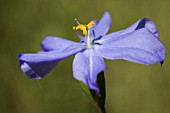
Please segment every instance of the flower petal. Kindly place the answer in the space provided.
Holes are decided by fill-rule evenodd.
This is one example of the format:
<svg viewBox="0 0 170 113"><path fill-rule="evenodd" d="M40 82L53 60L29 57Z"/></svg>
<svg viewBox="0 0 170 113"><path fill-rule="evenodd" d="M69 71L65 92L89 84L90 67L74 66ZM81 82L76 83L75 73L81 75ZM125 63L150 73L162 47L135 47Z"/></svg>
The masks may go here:
<svg viewBox="0 0 170 113"><path fill-rule="evenodd" d="M95 38L98 38L106 34L110 28L112 21L110 14L107 12L105 12L103 16L99 22L94 28L95 36Z"/></svg>
<svg viewBox="0 0 170 113"><path fill-rule="evenodd" d="M72 46L79 45L79 43L68 40L62 38L51 36L46 37L43 41L42 40L41 46L44 51L49 51L53 50L61 52L62 51L68 47L72 45Z"/></svg>
<svg viewBox="0 0 170 113"><path fill-rule="evenodd" d="M147 18L143 18L139 20L138 21L129 27L123 30L122 30L115 32L109 34L109 35L102 37L101 41L102 40L104 40L108 38L111 38L120 36L134 31L137 30L144 28L147 28L150 32L154 34L157 39L158 37L158 31L156 27L156 26L153 21Z"/></svg>
<svg viewBox="0 0 170 113"><path fill-rule="evenodd" d="M36 54L37 53L33 54L21 54L18 56L20 64L20 67L21 69L27 76L28 77L32 79L40 79L42 78L54 68L59 62L60 61L63 59L68 57L74 54L75 54L83 49L82 47L79 48L71 46L72 47L70 47L66 49L62 52L54 51L44 52L40 52Z"/></svg>
<svg viewBox="0 0 170 113"><path fill-rule="evenodd" d="M106 70L106 66L103 58L97 55L93 49L88 49L83 52L76 54L76 55L73 62L73 72L74 78L85 83L89 88L94 90L98 92L99 94L99 90L98 87L96 83L97 76L101 71Z"/></svg>
<svg viewBox="0 0 170 113"><path fill-rule="evenodd" d="M141 29L142 28L146 28L157 37L158 37L158 31L154 22L148 18L143 18L141 19L133 25L131 26L132 31L133 30L133 26L135 27L136 24L136 29L135 30ZM130 28L129 27L129 29L130 29Z"/></svg>
<svg viewBox="0 0 170 113"><path fill-rule="evenodd" d="M138 63L143 64L152 64L157 62L161 62L164 60L165 56L165 49L161 42L160 42L158 38L155 38L155 35L145 28L142 28L130 33L116 37L113 37L107 38L107 40L99 42L102 45L96 46L95 47L95 48L98 54L99 54L103 57L109 59L122 59Z"/></svg>

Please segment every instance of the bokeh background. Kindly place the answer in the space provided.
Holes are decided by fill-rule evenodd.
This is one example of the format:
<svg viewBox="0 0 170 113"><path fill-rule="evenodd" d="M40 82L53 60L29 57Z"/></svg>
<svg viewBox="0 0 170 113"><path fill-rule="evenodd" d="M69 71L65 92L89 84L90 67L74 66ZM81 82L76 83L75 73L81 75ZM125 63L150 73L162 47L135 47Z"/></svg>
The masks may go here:
<svg viewBox="0 0 170 113"><path fill-rule="evenodd" d="M162 68L159 63L148 66L137 64L121 60L112 61L106 60L106 63L108 68L105 72L107 97L106 100L106 105L107 113L170 113L170 60L169 56L170 44L170 1L168 0L0 0L0 113L97 113L98 111L92 102L91 103L84 93L76 80L72 77L72 62L74 57L68 58L59 63L59 65L43 79L36 81L28 79L20 70L17 57L19 53L23 53L36 52L41 50L40 43L46 36L58 36L75 41L79 41L72 29L72 26L76 25L74 18L76 18L83 23L88 23L90 20L95 19L99 20L105 11L109 11L112 17L112 25L109 32L116 31L127 27L143 17L151 18L157 25L159 32L159 37L166 48L166 60Z"/></svg>

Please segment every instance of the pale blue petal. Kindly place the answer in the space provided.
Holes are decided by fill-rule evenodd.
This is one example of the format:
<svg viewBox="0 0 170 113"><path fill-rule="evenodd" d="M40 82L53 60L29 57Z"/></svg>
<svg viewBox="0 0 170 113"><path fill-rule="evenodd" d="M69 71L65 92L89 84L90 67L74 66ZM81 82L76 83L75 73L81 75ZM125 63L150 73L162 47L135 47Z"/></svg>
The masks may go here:
<svg viewBox="0 0 170 113"><path fill-rule="evenodd" d="M103 16L99 22L94 28L95 38L98 38L103 36L107 33L110 28L112 21L110 14L107 12L105 12Z"/></svg>
<svg viewBox="0 0 170 113"><path fill-rule="evenodd" d="M161 42L160 42L158 38L155 38L155 35L145 28L140 29L136 30L133 32L131 32L120 36L111 38L107 38L107 40L99 41L100 45L95 46L95 51L103 57L109 59L122 59L138 63L143 64L152 64L157 62L161 62L164 60L165 56L165 49Z"/></svg>
<svg viewBox="0 0 170 113"><path fill-rule="evenodd" d="M18 57L20 63L20 67L21 69L27 76L28 77L32 79L40 79L42 78L54 68L59 62L60 61L63 59L75 54L85 48L79 47L80 48L75 47L77 48L70 46L72 47L70 47L66 49L62 52L54 51L45 52L41 52L33 54L20 54Z"/></svg>
<svg viewBox="0 0 170 113"><path fill-rule="evenodd" d="M97 55L93 49L88 49L83 52L76 54L76 55L73 62L73 72L74 78L85 83L89 88L94 90L98 92L99 94L99 90L98 87L96 83L97 76L101 71L106 70L106 66L103 58Z"/></svg>

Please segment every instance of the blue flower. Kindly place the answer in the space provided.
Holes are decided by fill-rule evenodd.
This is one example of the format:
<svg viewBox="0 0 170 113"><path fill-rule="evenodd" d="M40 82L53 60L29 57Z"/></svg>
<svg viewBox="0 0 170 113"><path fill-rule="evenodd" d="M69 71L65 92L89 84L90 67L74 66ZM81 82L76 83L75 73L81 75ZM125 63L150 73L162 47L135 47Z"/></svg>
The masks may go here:
<svg viewBox="0 0 170 113"><path fill-rule="evenodd" d="M111 25L111 18L109 13L105 12L103 16L99 22L95 20L91 21L88 25L81 24L76 20L78 24L77 26L73 28L75 32L80 39L80 42L75 42L64 39L59 37L49 36L44 39L41 44L43 51L37 53L27 54L21 54L18 56L21 70L31 79L40 79L44 77L48 73L62 60L72 55L76 54L73 63L73 72L74 78L85 83L89 88L99 92L98 85L97 87L96 81L97 75L102 71L106 70L106 65L103 58L109 59L111 60L122 59L137 63L146 65L153 64L157 62L163 63L165 56L165 49L164 47L158 38L158 32L154 22L147 18L143 18L139 20L135 23L126 29L115 32L106 35ZM82 30L84 35L84 36L79 35L78 30Z"/></svg>

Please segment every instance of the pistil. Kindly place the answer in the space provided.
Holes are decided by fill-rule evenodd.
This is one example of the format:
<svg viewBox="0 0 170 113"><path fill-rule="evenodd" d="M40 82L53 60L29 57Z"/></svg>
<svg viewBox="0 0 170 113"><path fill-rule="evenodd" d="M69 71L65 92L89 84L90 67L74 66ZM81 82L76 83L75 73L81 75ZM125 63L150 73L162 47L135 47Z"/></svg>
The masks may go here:
<svg viewBox="0 0 170 113"><path fill-rule="evenodd" d="M88 48L92 48L92 41L90 40L94 37L91 37L91 34L89 33L91 33L89 29L88 32L88 33L86 37L86 47Z"/></svg>

